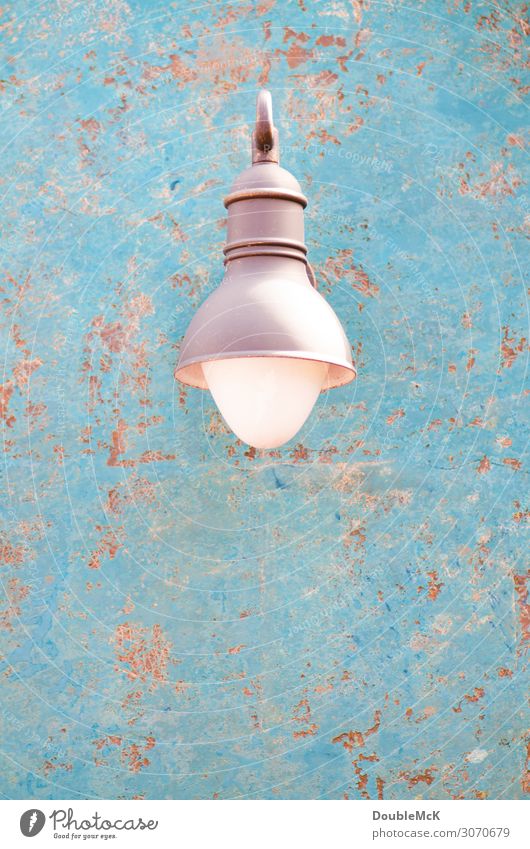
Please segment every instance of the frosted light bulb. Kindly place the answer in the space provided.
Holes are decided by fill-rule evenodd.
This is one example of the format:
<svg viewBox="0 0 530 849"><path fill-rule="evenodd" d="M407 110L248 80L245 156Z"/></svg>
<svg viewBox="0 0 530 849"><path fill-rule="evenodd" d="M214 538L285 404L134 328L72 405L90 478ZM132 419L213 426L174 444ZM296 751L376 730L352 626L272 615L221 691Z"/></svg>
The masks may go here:
<svg viewBox="0 0 530 849"><path fill-rule="evenodd" d="M256 448L265 449L275 448L289 441L300 429L310 414L324 383L328 370L328 365L322 362L286 357L243 357L203 362L202 367L209 389L220 412L230 429L244 442Z"/></svg>

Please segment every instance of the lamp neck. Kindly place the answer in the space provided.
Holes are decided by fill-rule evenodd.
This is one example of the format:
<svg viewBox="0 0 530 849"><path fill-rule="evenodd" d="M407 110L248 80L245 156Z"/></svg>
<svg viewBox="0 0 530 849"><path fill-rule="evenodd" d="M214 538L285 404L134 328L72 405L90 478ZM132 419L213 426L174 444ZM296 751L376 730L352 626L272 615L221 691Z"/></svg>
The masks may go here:
<svg viewBox="0 0 530 849"><path fill-rule="evenodd" d="M271 94L267 91L262 91L258 94L256 123L252 138L253 164L239 175L224 203L228 211L227 242L224 251L226 265L241 260L248 260L248 268L258 269L273 257L282 261L282 267L290 267L286 263L293 263L307 267L307 250L304 239L304 209L308 202L301 191L298 181L278 164L279 154L278 132L273 124Z"/></svg>

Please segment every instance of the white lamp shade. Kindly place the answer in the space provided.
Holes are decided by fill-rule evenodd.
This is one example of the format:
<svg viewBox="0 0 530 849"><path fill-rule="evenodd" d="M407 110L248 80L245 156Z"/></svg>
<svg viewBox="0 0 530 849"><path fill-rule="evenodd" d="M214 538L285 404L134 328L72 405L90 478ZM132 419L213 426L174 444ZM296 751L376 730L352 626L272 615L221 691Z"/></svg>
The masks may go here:
<svg viewBox="0 0 530 849"><path fill-rule="evenodd" d="M214 360L203 363L203 372L211 393L227 425L243 442L260 449L276 448L293 438L307 419L317 399L326 379L328 368L326 363L289 357L243 357Z"/></svg>

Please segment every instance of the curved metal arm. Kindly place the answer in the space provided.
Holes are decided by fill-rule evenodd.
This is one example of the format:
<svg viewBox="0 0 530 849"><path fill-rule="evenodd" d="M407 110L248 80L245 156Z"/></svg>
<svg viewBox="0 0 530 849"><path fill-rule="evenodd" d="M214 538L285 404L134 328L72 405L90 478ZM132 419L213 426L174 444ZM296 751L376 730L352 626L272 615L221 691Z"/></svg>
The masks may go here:
<svg viewBox="0 0 530 849"><path fill-rule="evenodd" d="M252 135L252 159L253 163L262 162L279 162L279 137L278 132L273 123L272 102L271 93L263 88L258 94L256 106L256 121L255 128Z"/></svg>
<svg viewBox="0 0 530 849"><path fill-rule="evenodd" d="M273 143L273 130L274 130L271 93L266 90L261 90L258 95L256 106L256 122L255 127L256 145L260 151L271 150Z"/></svg>

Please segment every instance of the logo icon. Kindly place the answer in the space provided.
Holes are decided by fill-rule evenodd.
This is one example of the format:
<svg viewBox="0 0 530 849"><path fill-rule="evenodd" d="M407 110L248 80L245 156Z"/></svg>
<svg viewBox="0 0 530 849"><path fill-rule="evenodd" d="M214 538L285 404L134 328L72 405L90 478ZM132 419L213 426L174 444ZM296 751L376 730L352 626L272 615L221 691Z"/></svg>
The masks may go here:
<svg viewBox="0 0 530 849"><path fill-rule="evenodd" d="M32 837L38 834L44 826L46 819L45 814L38 809L30 809L23 813L20 819L20 829L23 835L27 837Z"/></svg>

